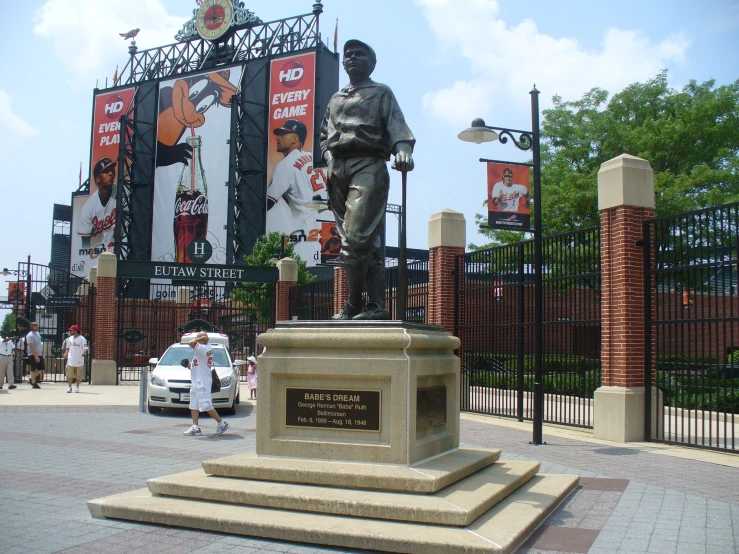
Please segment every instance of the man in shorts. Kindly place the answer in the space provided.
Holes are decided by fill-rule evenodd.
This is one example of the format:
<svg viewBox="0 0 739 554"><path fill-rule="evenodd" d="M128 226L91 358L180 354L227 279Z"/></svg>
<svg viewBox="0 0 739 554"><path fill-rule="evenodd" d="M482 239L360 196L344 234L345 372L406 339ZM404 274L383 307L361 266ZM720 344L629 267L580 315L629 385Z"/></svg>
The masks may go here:
<svg viewBox="0 0 739 554"><path fill-rule="evenodd" d="M191 376L190 407L193 424L183 435L202 435L198 422L200 412L206 412L219 423L214 434L221 435L228 429L229 424L221 418L213 406L211 394L212 380L211 369L213 365L213 348L209 345L207 332L202 331L187 344L195 350L190 370Z"/></svg>
<svg viewBox="0 0 739 554"><path fill-rule="evenodd" d="M26 337L26 342L31 370L29 384L35 389L40 389L37 380L44 370L44 359L41 339L38 330L38 323L32 322L30 325L31 330Z"/></svg>
<svg viewBox="0 0 739 554"><path fill-rule="evenodd" d="M85 337L80 334L80 327L74 324L70 328L72 335L65 340L65 353L67 360L67 366L66 370L69 387L66 393L72 393L72 384L76 380L76 393L80 392L79 388L84 372L84 355L87 353L88 345Z"/></svg>

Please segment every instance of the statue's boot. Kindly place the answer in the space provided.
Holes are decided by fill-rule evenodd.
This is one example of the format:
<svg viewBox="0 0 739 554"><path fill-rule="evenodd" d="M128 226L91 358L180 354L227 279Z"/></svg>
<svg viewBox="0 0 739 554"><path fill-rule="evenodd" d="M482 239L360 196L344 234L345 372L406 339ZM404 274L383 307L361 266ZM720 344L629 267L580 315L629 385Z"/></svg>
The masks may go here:
<svg viewBox="0 0 739 554"><path fill-rule="evenodd" d="M345 268L349 292L349 297L341 311L332 317L333 320L348 320L352 319L362 311L362 289L367 272L367 265L365 261L360 260L345 263Z"/></svg>
<svg viewBox="0 0 739 554"><path fill-rule="evenodd" d="M383 268L381 264L374 264L368 271L366 278L366 283L369 301L364 311L353 317L354 320L387 320L391 319L391 314L386 310L385 303L385 281Z"/></svg>

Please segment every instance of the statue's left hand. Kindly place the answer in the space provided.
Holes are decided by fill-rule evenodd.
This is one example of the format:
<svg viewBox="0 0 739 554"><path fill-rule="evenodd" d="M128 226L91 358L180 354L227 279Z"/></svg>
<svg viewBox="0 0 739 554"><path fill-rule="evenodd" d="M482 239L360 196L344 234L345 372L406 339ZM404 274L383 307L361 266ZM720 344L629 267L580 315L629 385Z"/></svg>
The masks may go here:
<svg viewBox="0 0 739 554"><path fill-rule="evenodd" d="M405 145L398 147L392 167L392 168L402 172L412 171L414 168L414 163L410 147Z"/></svg>

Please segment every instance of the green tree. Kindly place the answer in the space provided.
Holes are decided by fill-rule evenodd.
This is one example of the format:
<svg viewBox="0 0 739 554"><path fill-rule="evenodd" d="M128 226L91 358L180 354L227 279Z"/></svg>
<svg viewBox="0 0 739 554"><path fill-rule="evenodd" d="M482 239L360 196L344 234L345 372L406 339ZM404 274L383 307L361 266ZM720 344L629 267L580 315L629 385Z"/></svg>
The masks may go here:
<svg viewBox="0 0 739 554"><path fill-rule="evenodd" d="M609 92L599 88L592 89L579 100L567 102L557 95L553 99L553 108L543 111L542 138L542 198L544 233L548 235L598 225L597 173L603 162L625 153L648 160L654 171L656 215L666 215L739 200L739 81L717 88L713 79L700 84L693 80L679 92L668 87L666 70L654 78L644 83L634 83L608 100ZM509 231L487 231L487 235L497 244L515 240ZM485 217L478 214L478 222Z"/></svg>
<svg viewBox="0 0 739 554"><path fill-rule="evenodd" d="M275 261L283 257L288 257L297 261L298 265L298 284L303 284L315 281L316 277L307 271L306 264L295 251L294 245L288 241L283 244L283 234L272 232L260 237L256 242L252 251L249 255L244 256L244 261L246 265L254 267L276 267ZM274 303L274 285L266 283L243 282L236 285L231 295L231 299L241 303L246 313L255 315L259 320L264 322L270 320Z"/></svg>
<svg viewBox="0 0 739 554"><path fill-rule="evenodd" d="M16 315L11 312L6 314L0 327L0 330L4 331L9 334L13 333L16 327Z"/></svg>

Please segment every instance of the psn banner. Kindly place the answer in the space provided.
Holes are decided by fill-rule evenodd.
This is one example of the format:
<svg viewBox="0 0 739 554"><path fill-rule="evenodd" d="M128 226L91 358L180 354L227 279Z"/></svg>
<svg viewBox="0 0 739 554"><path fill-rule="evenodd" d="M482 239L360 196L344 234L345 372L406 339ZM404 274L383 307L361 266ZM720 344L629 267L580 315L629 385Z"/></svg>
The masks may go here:
<svg viewBox="0 0 739 554"><path fill-rule="evenodd" d="M504 163L487 162L488 202L488 224L489 228L523 231L530 231L530 201L529 176L530 170L528 166Z"/></svg>
<svg viewBox="0 0 739 554"><path fill-rule="evenodd" d="M117 182L119 167L118 157L120 144L120 117L132 113L135 89L129 88L109 93L99 94L95 97L94 104L90 176L90 195L73 198L72 247L69 272L80 277L87 277L90 267L96 265L96 259L102 252L113 251L115 241L116 199L115 183Z"/></svg>
<svg viewBox="0 0 739 554"><path fill-rule="evenodd" d="M317 160L313 160L315 103L315 52L272 60L270 74L268 157L267 177L268 181L266 231L283 233L286 241L293 243L296 252L310 267L321 263L322 220L334 219L327 205L325 168L316 166Z"/></svg>

